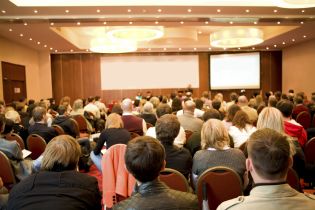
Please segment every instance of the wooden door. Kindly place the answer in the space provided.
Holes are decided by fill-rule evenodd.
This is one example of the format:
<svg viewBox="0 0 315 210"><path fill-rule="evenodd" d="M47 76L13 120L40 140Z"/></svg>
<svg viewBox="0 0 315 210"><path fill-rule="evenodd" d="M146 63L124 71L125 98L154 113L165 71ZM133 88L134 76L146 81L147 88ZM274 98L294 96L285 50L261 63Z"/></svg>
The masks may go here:
<svg viewBox="0 0 315 210"><path fill-rule="evenodd" d="M25 66L9 63L5 62L1 62L2 66L3 89L3 93L5 102L9 104L13 101L17 101L22 98L27 98L26 85L26 83Z"/></svg>

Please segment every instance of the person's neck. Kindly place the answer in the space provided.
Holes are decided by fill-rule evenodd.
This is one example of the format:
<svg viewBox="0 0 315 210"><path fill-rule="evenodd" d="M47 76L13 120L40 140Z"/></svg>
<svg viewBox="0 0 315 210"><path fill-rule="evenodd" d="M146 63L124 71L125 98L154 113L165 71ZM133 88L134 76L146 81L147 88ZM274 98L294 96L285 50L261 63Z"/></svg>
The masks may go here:
<svg viewBox="0 0 315 210"><path fill-rule="evenodd" d="M252 173L253 180L255 184L270 184L279 183L286 182L286 177L281 178L277 179L274 179L272 180L264 178L254 173Z"/></svg>
<svg viewBox="0 0 315 210"><path fill-rule="evenodd" d="M35 123L44 124L46 123L44 122L46 121L42 120Z"/></svg>
<svg viewBox="0 0 315 210"><path fill-rule="evenodd" d="M286 121L290 121L291 119L291 117L284 117L283 115L283 120Z"/></svg>

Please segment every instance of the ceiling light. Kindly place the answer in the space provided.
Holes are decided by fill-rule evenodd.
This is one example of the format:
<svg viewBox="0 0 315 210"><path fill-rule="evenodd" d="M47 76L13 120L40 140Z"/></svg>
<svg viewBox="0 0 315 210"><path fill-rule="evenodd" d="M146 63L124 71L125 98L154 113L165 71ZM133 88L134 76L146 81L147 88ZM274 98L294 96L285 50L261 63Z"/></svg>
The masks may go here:
<svg viewBox="0 0 315 210"><path fill-rule="evenodd" d="M281 43L284 45L287 43L283 42Z"/></svg>
<svg viewBox="0 0 315 210"><path fill-rule="evenodd" d="M248 9L246 9L245 12L248 13L251 11Z"/></svg>
<svg viewBox="0 0 315 210"><path fill-rule="evenodd" d="M58 52L58 50L55 50L55 52Z"/></svg>
<svg viewBox="0 0 315 210"><path fill-rule="evenodd" d="M131 21L128 23L131 25L134 23Z"/></svg>
<svg viewBox="0 0 315 210"><path fill-rule="evenodd" d="M69 10L65 10L66 13L69 13Z"/></svg>
<svg viewBox="0 0 315 210"><path fill-rule="evenodd" d="M159 22L157 21L155 21L155 24L159 24Z"/></svg>
<svg viewBox="0 0 315 210"><path fill-rule="evenodd" d="M160 38L164 35L164 31L163 27L159 26L145 26L141 27L111 27L107 33L109 37L117 39L131 40L136 41L148 41Z"/></svg>
<svg viewBox="0 0 315 210"><path fill-rule="evenodd" d="M181 49L183 48L178 48L179 51L183 50Z"/></svg>
<svg viewBox="0 0 315 210"><path fill-rule="evenodd" d="M97 9L96 12L99 13L100 13L100 9Z"/></svg>
<svg viewBox="0 0 315 210"><path fill-rule="evenodd" d="M86 49L86 52L89 52L89 49Z"/></svg>
<svg viewBox="0 0 315 210"><path fill-rule="evenodd" d="M269 47L266 47L266 50L269 50Z"/></svg>
<svg viewBox="0 0 315 210"><path fill-rule="evenodd" d="M40 43L38 40L37 44L39 45Z"/></svg>
<svg viewBox="0 0 315 210"><path fill-rule="evenodd" d="M209 22L207 21L205 21L205 24L209 24Z"/></svg>
<svg viewBox="0 0 315 210"><path fill-rule="evenodd" d="M73 52L73 49L71 49L70 52Z"/></svg>
<svg viewBox="0 0 315 210"><path fill-rule="evenodd" d="M233 21L228 22L231 24L233 24Z"/></svg>
<svg viewBox="0 0 315 210"><path fill-rule="evenodd" d="M252 47L252 50L255 50L255 47Z"/></svg>
<svg viewBox="0 0 315 210"><path fill-rule="evenodd" d="M279 21L276 23L279 25L282 23Z"/></svg>
<svg viewBox="0 0 315 210"><path fill-rule="evenodd" d="M211 46L216 47L225 48L229 48L242 47L254 45L259 44L263 42L263 34L262 30L255 28L229 28L231 29L227 29L219 31L214 32L210 34L210 42Z"/></svg>
<svg viewBox="0 0 315 210"><path fill-rule="evenodd" d="M221 9L217 9L217 12L220 13L221 11Z"/></svg>
<svg viewBox="0 0 315 210"><path fill-rule="evenodd" d="M163 48L164 51L168 50L166 49L168 48Z"/></svg>
<svg viewBox="0 0 315 210"><path fill-rule="evenodd" d="M4 10L0 11L4 14L7 12Z"/></svg>
<svg viewBox="0 0 315 210"><path fill-rule="evenodd" d="M23 37L23 34L21 32L20 37Z"/></svg>
<svg viewBox="0 0 315 210"><path fill-rule="evenodd" d="M275 10L272 11L275 13L277 13L279 11L275 9Z"/></svg>
<svg viewBox="0 0 315 210"><path fill-rule="evenodd" d="M29 25L25 22L24 25L25 26Z"/></svg>
<svg viewBox="0 0 315 210"><path fill-rule="evenodd" d="M304 10L300 11L303 13L306 11Z"/></svg>
<svg viewBox="0 0 315 210"><path fill-rule="evenodd" d="M44 45L45 49L47 46L48 45Z"/></svg>
<svg viewBox="0 0 315 210"><path fill-rule="evenodd" d="M32 38L29 38L30 41L32 41Z"/></svg>
<svg viewBox="0 0 315 210"><path fill-rule="evenodd" d="M127 12L129 13L133 10L130 9L128 9Z"/></svg>
<svg viewBox="0 0 315 210"><path fill-rule="evenodd" d="M148 51L151 51L151 48L148 48Z"/></svg>
<svg viewBox="0 0 315 210"><path fill-rule="evenodd" d="M303 34L303 38L306 38L308 36L304 35Z"/></svg>
<svg viewBox="0 0 315 210"><path fill-rule="evenodd" d="M300 24L304 24L303 20L302 22L301 20Z"/></svg>
<svg viewBox="0 0 315 210"><path fill-rule="evenodd" d="M190 9L188 9L187 12L190 13L193 11Z"/></svg>
<svg viewBox="0 0 315 210"><path fill-rule="evenodd" d="M108 24L106 23L108 22L103 22L104 25Z"/></svg>
<svg viewBox="0 0 315 210"><path fill-rule="evenodd" d="M9 31L12 32L13 31L10 27Z"/></svg>
<svg viewBox="0 0 315 210"><path fill-rule="evenodd" d="M286 8L304 8L315 7L315 0L275 0L275 2L276 6Z"/></svg>
<svg viewBox="0 0 315 210"><path fill-rule="evenodd" d="M80 25L82 23L78 22L77 21L77 25Z"/></svg>
<svg viewBox="0 0 315 210"><path fill-rule="evenodd" d="M180 24L184 24L184 21L181 21Z"/></svg>
<svg viewBox="0 0 315 210"><path fill-rule="evenodd" d="M156 10L160 13L162 12L162 9L160 9Z"/></svg>
<svg viewBox="0 0 315 210"><path fill-rule="evenodd" d="M34 10L34 13L38 13L38 10Z"/></svg>
<svg viewBox="0 0 315 210"><path fill-rule="evenodd" d="M198 50L196 49L198 48L194 48L194 51Z"/></svg>
<svg viewBox="0 0 315 210"><path fill-rule="evenodd" d="M295 42L295 39L293 37L292 42Z"/></svg>
<svg viewBox="0 0 315 210"><path fill-rule="evenodd" d="M98 53L116 53L133 52L137 50L137 47L136 42L124 40L116 40L105 38L95 38L97 39L92 39L90 43L90 51Z"/></svg>
<svg viewBox="0 0 315 210"><path fill-rule="evenodd" d="M50 46L50 50L53 50L52 46L51 48Z"/></svg>
<svg viewBox="0 0 315 210"><path fill-rule="evenodd" d="M274 47L276 48L277 46L275 43Z"/></svg>
<svg viewBox="0 0 315 210"><path fill-rule="evenodd" d="M254 24L256 25L257 23L255 20Z"/></svg>
<svg viewBox="0 0 315 210"><path fill-rule="evenodd" d="M52 26L55 24L52 22L49 24Z"/></svg>

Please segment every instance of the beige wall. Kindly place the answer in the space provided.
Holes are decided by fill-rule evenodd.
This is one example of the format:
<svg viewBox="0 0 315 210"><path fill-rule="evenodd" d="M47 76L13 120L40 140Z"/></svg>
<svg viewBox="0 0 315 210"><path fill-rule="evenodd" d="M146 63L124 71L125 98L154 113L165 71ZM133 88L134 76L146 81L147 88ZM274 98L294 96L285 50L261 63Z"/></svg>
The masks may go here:
<svg viewBox="0 0 315 210"><path fill-rule="evenodd" d="M43 98L52 97L51 72L49 51L42 51L40 52L10 41L2 38L0 38L0 44L1 48L0 53L0 61L3 61L15 64L24 65L26 70L26 77L27 95L29 99L31 98L37 100ZM0 64L0 99L3 99L2 69Z"/></svg>
<svg viewBox="0 0 315 210"><path fill-rule="evenodd" d="M290 47L283 49L283 55L282 66L283 70L282 75L282 88L283 92L288 92L289 89L293 89L297 92L302 91L306 93L310 100L311 93L315 91L315 39Z"/></svg>

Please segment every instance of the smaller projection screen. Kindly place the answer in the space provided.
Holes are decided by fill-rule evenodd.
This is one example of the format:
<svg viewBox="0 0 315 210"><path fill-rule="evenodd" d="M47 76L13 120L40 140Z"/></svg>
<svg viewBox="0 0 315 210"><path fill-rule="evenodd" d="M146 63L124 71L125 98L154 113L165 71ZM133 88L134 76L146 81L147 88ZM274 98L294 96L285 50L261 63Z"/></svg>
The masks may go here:
<svg viewBox="0 0 315 210"><path fill-rule="evenodd" d="M257 52L253 53L246 53L230 54L210 55L210 87L212 90L225 89L260 89L260 54Z"/></svg>

